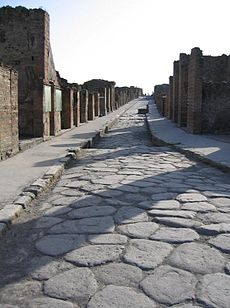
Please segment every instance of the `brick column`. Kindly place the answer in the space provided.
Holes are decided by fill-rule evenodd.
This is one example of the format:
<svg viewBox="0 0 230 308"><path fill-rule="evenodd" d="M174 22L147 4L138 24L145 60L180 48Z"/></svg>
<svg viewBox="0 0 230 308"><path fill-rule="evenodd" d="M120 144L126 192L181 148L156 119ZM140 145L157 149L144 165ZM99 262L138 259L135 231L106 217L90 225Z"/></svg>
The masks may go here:
<svg viewBox="0 0 230 308"><path fill-rule="evenodd" d="M100 91L100 98L99 96L100 102L100 116L103 116L107 114L106 101L106 88L102 88Z"/></svg>
<svg viewBox="0 0 230 308"><path fill-rule="evenodd" d="M61 115L62 121L62 128L66 129L68 128L72 128L74 124L73 103L73 91L71 88L67 87L64 87L62 93L62 111Z"/></svg>
<svg viewBox="0 0 230 308"><path fill-rule="evenodd" d="M94 95L93 93L89 93L88 98L88 120L94 120L95 116L95 108Z"/></svg>
<svg viewBox="0 0 230 308"><path fill-rule="evenodd" d="M172 119L173 103L173 76L170 76L169 79L169 89L168 100L167 117L170 119Z"/></svg>
<svg viewBox="0 0 230 308"><path fill-rule="evenodd" d="M188 79L188 112L187 127L190 133L202 133L201 111L202 113L202 62L201 64L202 58L202 51L198 48L192 48L189 64Z"/></svg>
<svg viewBox="0 0 230 308"><path fill-rule="evenodd" d="M81 123L85 123L88 122L88 91L86 90L81 90L80 95L80 121Z"/></svg>
<svg viewBox="0 0 230 308"><path fill-rule="evenodd" d="M99 98L99 92L94 92L94 103L95 113L95 117L98 117L100 114Z"/></svg>
<svg viewBox="0 0 230 308"><path fill-rule="evenodd" d="M183 53L180 54L179 67L179 81L178 100L178 126L182 127L186 127L187 125L187 111L188 91L188 72L189 56Z"/></svg>
<svg viewBox="0 0 230 308"><path fill-rule="evenodd" d="M74 108L73 106L74 110L74 124L77 128L80 124L80 92L81 91L78 90L74 91Z"/></svg>
<svg viewBox="0 0 230 308"><path fill-rule="evenodd" d="M179 61L174 61L173 72L173 101L172 106L173 104L172 116L172 120L175 122L179 121L178 120L178 98L179 74Z"/></svg>
<svg viewBox="0 0 230 308"><path fill-rule="evenodd" d="M50 125L51 123L50 131L51 135L53 135L55 136L60 132L61 128L61 115L59 110L57 110L56 95L56 90L57 88L53 85L52 84L51 91L51 118Z"/></svg>

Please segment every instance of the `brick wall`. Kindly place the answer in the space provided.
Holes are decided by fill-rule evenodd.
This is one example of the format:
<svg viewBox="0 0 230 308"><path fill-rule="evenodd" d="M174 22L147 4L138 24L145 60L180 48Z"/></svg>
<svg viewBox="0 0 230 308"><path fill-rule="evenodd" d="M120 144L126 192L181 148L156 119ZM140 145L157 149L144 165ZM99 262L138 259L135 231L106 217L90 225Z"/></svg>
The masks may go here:
<svg viewBox="0 0 230 308"><path fill-rule="evenodd" d="M183 53L180 54L179 67L179 79L178 98L178 126L182 127L186 127L187 125L187 110L188 90L188 74L189 56Z"/></svg>
<svg viewBox="0 0 230 308"><path fill-rule="evenodd" d="M9 67L4 66L0 64L0 160L4 159L18 152L18 144L19 140L18 135L18 73L14 70Z"/></svg>
<svg viewBox="0 0 230 308"><path fill-rule="evenodd" d="M172 105L172 119L174 122L178 122L178 99L179 91L178 93L179 87L179 61L174 61L173 68L173 88Z"/></svg>

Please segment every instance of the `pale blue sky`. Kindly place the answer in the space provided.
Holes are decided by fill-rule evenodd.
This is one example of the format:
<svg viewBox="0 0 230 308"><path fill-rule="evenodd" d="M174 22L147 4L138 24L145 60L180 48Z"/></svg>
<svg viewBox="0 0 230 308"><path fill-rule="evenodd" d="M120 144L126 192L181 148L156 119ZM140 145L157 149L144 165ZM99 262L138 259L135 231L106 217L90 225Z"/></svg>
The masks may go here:
<svg viewBox="0 0 230 308"><path fill-rule="evenodd" d="M56 70L60 72L61 76L72 82L82 83L87 80L94 78L99 78L117 81L117 86L130 85L142 87L145 92L151 93L155 84L168 82L168 77L172 74L173 60L178 59L180 52L190 53L191 48L200 47L204 54L218 55L230 53L229 36L230 22L229 11L230 5L228 0L88 0L34 0L10 1L0 0L0 4L14 6L20 5L28 7L41 7L49 12L51 23L51 41Z"/></svg>

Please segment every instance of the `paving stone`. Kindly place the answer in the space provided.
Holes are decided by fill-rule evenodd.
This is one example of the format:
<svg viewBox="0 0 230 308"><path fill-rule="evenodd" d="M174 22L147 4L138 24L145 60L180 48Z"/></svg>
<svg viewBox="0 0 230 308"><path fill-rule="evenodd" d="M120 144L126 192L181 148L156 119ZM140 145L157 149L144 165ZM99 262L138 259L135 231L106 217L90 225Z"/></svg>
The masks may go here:
<svg viewBox="0 0 230 308"><path fill-rule="evenodd" d="M184 194L180 194L176 197L176 201L177 200L181 202L194 202L207 201L207 199L204 195L197 193L182 193Z"/></svg>
<svg viewBox="0 0 230 308"><path fill-rule="evenodd" d="M198 227L202 224L201 223L195 220L176 217L154 217L154 220L158 222L159 223L164 224L168 226L175 227L188 227L186 228Z"/></svg>
<svg viewBox="0 0 230 308"><path fill-rule="evenodd" d="M224 308L229 308L230 298L230 276L221 273L218 273L214 274L209 274L204 276L201 280L200 289L198 293L198 299L207 305L207 307Z"/></svg>
<svg viewBox="0 0 230 308"><path fill-rule="evenodd" d="M66 182L68 183L64 185L65 187L77 189L77 188L81 188L88 184L88 181L80 180L76 180L78 181L72 181Z"/></svg>
<svg viewBox="0 0 230 308"><path fill-rule="evenodd" d="M207 202L187 202L189 203L184 203L181 208L181 210L186 210L200 212L210 212L216 211L216 207L211 204Z"/></svg>
<svg viewBox="0 0 230 308"><path fill-rule="evenodd" d="M228 274L230 274L230 262L226 264L225 268L225 272Z"/></svg>
<svg viewBox="0 0 230 308"><path fill-rule="evenodd" d="M225 260L218 250L214 248L210 248L208 245L199 243L185 243L176 248L170 256L169 259L169 264L180 268L186 270L196 273L205 274L209 273L222 272L225 266Z"/></svg>
<svg viewBox="0 0 230 308"><path fill-rule="evenodd" d="M21 282L9 284L0 290L0 303L9 303L10 300L10 304L19 304L20 301L24 298L28 299L36 297L41 295L42 287L40 283L41 282L33 281L19 281Z"/></svg>
<svg viewBox="0 0 230 308"><path fill-rule="evenodd" d="M63 219L55 217L42 217L40 218L36 221L36 222L34 227L37 228L49 228L57 224L62 222L63 220Z"/></svg>
<svg viewBox="0 0 230 308"><path fill-rule="evenodd" d="M147 238L156 231L159 227L159 225L153 222L136 222L138 223L124 225L118 226L118 231L131 237L140 238Z"/></svg>
<svg viewBox="0 0 230 308"><path fill-rule="evenodd" d="M127 192L136 193L140 191L141 190L137 188L139 187L132 186L127 184L125 185L124 185L117 187L117 189L122 191L123 192Z"/></svg>
<svg viewBox="0 0 230 308"><path fill-rule="evenodd" d="M176 194L171 192L166 192L168 193L157 193L152 195L151 198L152 200L156 201L165 200L169 200L175 198Z"/></svg>
<svg viewBox="0 0 230 308"><path fill-rule="evenodd" d="M62 271L73 268L72 267L72 265L66 262L61 261L57 261L51 257L47 256L40 256L32 259L28 265L27 272L33 279L40 280L46 280Z"/></svg>
<svg viewBox="0 0 230 308"><path fill-rule="evenodd" d="M148 217L147 213L143 210L139 208L131 206L127 206L120 208L114 216L116 223L120 224L124 224L137 222L142 221L148 221Z"/></svg>
<svg viewBox="0 0 230 308"><path fill-rule="evenodd" d="M193 299L195 296L195 288L197 281L194 275L186 271L171 267L166 265L167 266L161 266L154 270L153 275L149 275L142 281L140 285L143 289L146 294L158 302L161 303L170 305L180 303L186 300Z"/></svg>
<svg viewBox="0 0 230 308"><path fill-rule="evenodd" d="M199 237L198 233L191 229L187 228L174 228L162 227L149 237L151 238L149 239L162 241L170 243L180 243L191 242L199 239Z"/></svg>
<svg viewBox="0 0 230 308"><path fill-rule="evenodd" d="M106 286L103 290L96 293L89 302L87 308L116 308L120 307L125 308L152 308L156 307L156 304L146 296L143 294L135 292L133 289L126 287L117 286L109 285L110 286Z"/></svg>
<svg viewBox="0 0 230 308"><path fill-rule="evenodd" d="M60 192L61 195L66 196L75 197L73 196L78 197L82 197L84 194L84 192L72 189L65 188L65 189Z"/></svg>
<svg viewBox="0 0 230 308"><path fill-rule="evenodd" d="M95 188L94 186L92 191L92 189L89 191L95 195L105 198L113 198L121 196L123 193L123 192L118 190L118 187L114 188L113 189L113 185L111 185L111 189L104 189L106 188L99 189L95 189ZM95 184L91 184L94 185L95 187Z"/></svg>
<svg viewBox="0 0 230 308"><path fill-rule="evenodd" d="M230 198L230 192L224 191L226 192L222 191L216 191L210 190L206 190L202 192L204 193L203 194L208 197L212 198L219 197L223 198L225 197Z"/></svg>
<svg viewBox="0 0 230 308"><path fill-rule="evenodd" d="M126 244L127 242L127 237L123 235L117 234L98 234L94 235L89 235L88 237L88 241L93 244Z"/></svg>
<svg viewBox="0 0 230 308"><path fill-rule="evenodd" d="M86 268L76 268L65 272L58 275L50 279L44 283L44 293L49 296L56 298L59 298L65 300L73 300L77 301L88 300L96 291L98 286L92 271Z"/></svg>
<svg viewBox="0 0 230 308"><path fill-rule="evenodd" d="M72 303L61 300L56 299L47 297L42 297L44 298L36 298L32 300L27 303L27 306L31 308L48 308L46 307L53 308L78 308L79 306L75 304L74 306Z"/></svg>
<svg viewBox="0 0 230 308"><path fill-rule="evenodd" d="M152 183L147 181L141 180L136 180L138 181L131 182L130 185L141 188L146 188L151 187L151 188L155 185Z"/></svg>
<svg viewBox="0 0 230 308"><path fill-rule="evenodd" d="M50 228L48 231L48 233L53 234L68 234L83 233L78 226L78 221L74 220L67 220L63 222Z"/></svg>
<svg viewBox="0 0 230 308"><path fill-rule="evenodd" d="M61 206L66 206L66 205L68 206L74 202L76 202L77 198L75 197L59 197L61 196L57 197L53 200L48 201L50 202L54 205Z"/></svg>
<svg viewBox="0 0 230 308"><path fill-rule="evenodd" d="M75 197L75 202L71 202L71 207L76 208L86 207L98 205L103 199L99 196L87 195L85 196L81 196L83 197L76 199Z"/></svg>
<svg viewBox="0 0 230 308"><path fill-rule="evenodd" d="M137 204L135 203L139 202L147 200L146 199L146 197L140 194L136 193L127 193L125 194L119 198L121 199L122 197L122 201L126 201L129 202Z"/></svg>
<svg viewBox="0 0 230 308"><path fill-rule="evenodd" d="M229 207L230 205L230 198L212 198L210 202L217 207Z"/></svg>
<svg viewBox="0 0 230 308"><path fill-rule="evenodd" d="M148 211L148 213L152 216L174 217L189 218L191 219L195 217L196 213L197 212L192 211L174 210L168 210L153 209Z"/></svg>
<svg viewBox="0 0 230 308"><path fill-rule="evenodd" d="M68 217L73 218L82 218L100 216L107 216L113 214L117 209L111 206L107 206L100 205L96 206L93 206L76 209L72 211L68 214Z"/></svg>
<svg viewBox="0 0 230 308"><path fill-rule="evenodd" d="M119 183L124 179L124 175L110 175L108 176L104 176L103 178L99 178L93 179L91 180L93 184L99 184L110 185L114 184Z"/></svg>
<svg viewBox="0 0 230 308"><path fill-rule="evenodd" d="M230 253L230 234L223 234L219 235L217 237L213 238L208 241L209 243L223 251L223 252Z"/></svg>
<svg viewBox="0 0 230 308"><path fill-rule="evenodd" d="M75 250L67 254L65 257L66 260L71 262L77 265L84 266L94 266L106 263L118 259L122 252L124 248L124 246L118 245L91 245L83 247L82 247Z"/></svg>
<svg viewBox="0 0 230 308"><path fill-rule="evenodd" d="M200 226L199 225L196 229L200 234L209 235L215 235L217 234L230 232L230 224L228 223L221 223L217 224L211 224Z"/></svg>
<svg viewBox="0 0 230 308"><path fill-rule="evenodd" d="M54 207L53 207L47 210L44 214L46 216L52 216L50 217L56 216L60 216L64 215L70 211L71 209L72 211L72 208L60 206L56 206Z"/></svg>
<svg viewBox="0 0 230 308"><path fill-rule="evenodd" d="M111 216L105 216L101 217L98 217L86 218L79 220L78 226L79 228L79 232L82 233L89 233L87 234L96 233L109 233L114 231L115 227L113 219Z"/></svg>
<svg viewBox="0 0 230 308"><path fill-rule="evenodd" d="M142 270L135 266L129 265L130 264L118 263L110 263L105 265L97 267L94 269L94 273L97 280L98 281L106 285L112 285L136 287L142 279L143 275L142 274Z"/></svg>
<svg viewBox="0 0 230 308"><path fill-rule="evenodd" d="M62 255L63 254L78 247L84 246L85 242L85 236L83 235L69 234L59 234L57 235L47 235L43 237L43 238L36 242L36 248L41 252L47 255L54 256Z"/></svg>
<svg viewBox="0 0 230 308"><path fill-rule="evenodd" d="M185 303L187 304L183 304L173 305L169 307L176 308L200 308L202 307L191 303Z"/></svg>
<svg viewBox="0 0 230 308"><path fill-rule="evenodd" d="M8 304L1 304L0 302L0 308L21 308L19 306Z"/></svg>
<svg viewBox="0 0 230 308"><path fill-rule="evenodd" d="M153 241L142 239L134 239L130 241L130 245L128 247L124 256L124 260L129 263L137 266L143 269L152 269L162 263L165 258L169 255L173 248L170 244Z"/></svg>
<svg viewBox="0 0 230 308"><path fill-rule="evenodd" d="M199 217L202 221L207 222L207 221L213 223L230 223L230 213L221 213L217 212L215 213L206 213L199 216Z"/></svg>

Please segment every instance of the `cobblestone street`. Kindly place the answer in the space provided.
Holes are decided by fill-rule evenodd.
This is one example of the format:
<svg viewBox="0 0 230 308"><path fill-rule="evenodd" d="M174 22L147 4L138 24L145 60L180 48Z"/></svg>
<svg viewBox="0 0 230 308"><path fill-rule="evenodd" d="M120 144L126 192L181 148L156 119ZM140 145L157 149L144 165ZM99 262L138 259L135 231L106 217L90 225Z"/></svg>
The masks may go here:
<svg viewBox="0 0 230 308"><path fill-rule="evenodd" d="M183 308L204 307L230 308L230 175L200 162L192 160L169 148L152 146L145 120L145 115L138 114L138 108L143 108L147 102L139 100L134 106L125 113L108 133L92 148L82 150L80 156L64 174L53 190L34 202L15 222L11 229L0 240L1 249L0 256L0 308L21 307L45 307L118 308L179 307Z"/></svg>

